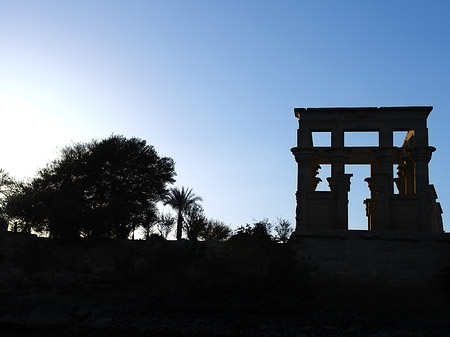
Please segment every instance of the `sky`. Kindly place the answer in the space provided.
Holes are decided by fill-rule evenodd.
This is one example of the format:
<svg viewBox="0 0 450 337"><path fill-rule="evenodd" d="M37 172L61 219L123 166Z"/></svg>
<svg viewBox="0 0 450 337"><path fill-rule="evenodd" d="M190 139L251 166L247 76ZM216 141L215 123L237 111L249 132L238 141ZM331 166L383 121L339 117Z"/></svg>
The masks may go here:
<svg viewBox="0 0 450 337"><path fill-rule="evenodd" d="M444 212L443 216L445 229L450 231L450 181L447 170L450 166L448 129L450 114L450 1L371 1L367 0L343 1L234 1L191 0L137 1L8 1L0 0L0 167L18 179L30 179L51 160L55 159L62 148L73 143L105 138L113 134L142 138L155 147L160 155L172 157L176 161L177 185L193 188L194 193L203 197L203 206L208 217L221 220L233 228L265 218L274 221L278 216L295 223L296 163L290 151L296 144L297 120L294 116L294 107L410 106L429 105L434 107L428 120L429 143L437 148L430 163L430 183L434 184ZM369 195L367 184L362 180L370 174L368 167L348 167L353 174L350 196L350 228L368 229L362 200Z"/></svg>

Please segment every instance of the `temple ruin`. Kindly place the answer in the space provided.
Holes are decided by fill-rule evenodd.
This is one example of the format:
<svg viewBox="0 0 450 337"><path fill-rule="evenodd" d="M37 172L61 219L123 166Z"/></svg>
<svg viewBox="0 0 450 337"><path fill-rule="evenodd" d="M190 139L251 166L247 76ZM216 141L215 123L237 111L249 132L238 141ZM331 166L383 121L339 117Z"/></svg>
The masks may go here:
<svg viewBox="0 0 450 337"><path fill-rule="evenodd" d="M296 195L297 202L296 213L296 232L324 230L348 230L348 193L351 187L351 174L345 173L345 164L370 164L370 176L365 179L371 194L370 198L363 201L365 205L369 231L404 231L443 232L442 211L433 185L429 185L429 173L428 164L435 149L428 144L427 118L433 107L428 106L415 107L380 107L344 108L295 108L295 115L299 120L299 127L297 137L297 146L291 149L298 166L298 183ZM378 146L357 147L344 145L344 133L353 131L366 132L378 132ZM317 176L320 165L331 164L331 177L326 178L331 191L317 191L316 187L320 180ZM314 146L312 132L331 132L331 146L323 147ZM396 130L406 132L406 137L401 147L393 146L393 134ZM394 164L397 166L397 178L393 172ZM394 183L399 193L394 193Z"/></svg>

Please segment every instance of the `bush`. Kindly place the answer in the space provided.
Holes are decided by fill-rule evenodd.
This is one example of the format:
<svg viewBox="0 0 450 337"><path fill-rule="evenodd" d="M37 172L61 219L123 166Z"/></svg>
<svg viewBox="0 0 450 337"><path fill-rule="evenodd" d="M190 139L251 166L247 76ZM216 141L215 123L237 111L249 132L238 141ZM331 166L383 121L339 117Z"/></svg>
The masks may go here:
<svg viewBox="0 0 450 337"><path fill-rule="evenodd" d="M8 224L7 220L0 215L0 233L2 232L6 232L8 229Z"/></svg>

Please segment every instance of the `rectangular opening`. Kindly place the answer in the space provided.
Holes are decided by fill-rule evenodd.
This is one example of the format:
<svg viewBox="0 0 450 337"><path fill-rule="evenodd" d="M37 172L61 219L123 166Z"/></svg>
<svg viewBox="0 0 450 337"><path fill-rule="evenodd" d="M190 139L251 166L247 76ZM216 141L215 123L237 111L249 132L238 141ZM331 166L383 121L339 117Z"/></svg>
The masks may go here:
<svg viewBox="0 0 450 337"><path fill-rule="evenodd" d="M398 147L402 147L404 141L408 131L394 131L393 134L393 146Z"/></svg>
<svg viewBox="0 0 450 337"><path fill-rule="evenodd" d="M320 164L321 168L318 170L319 174L316 177L320 178L321 180L317 186L316 191L330 191L330 188L327 179L329 177L331 177L331 164Z"/></svg>
<svg viewBox="0 0 450 337"><path fill-rule="evenodd" d="M394 180L394 179L398 177L397 172L398 174L398 166L399 165L395 164L393 166L393 179L394 177L393 182L394 194L398 195L399 194L399 190L397 185Z"/></svg>
<svg viewBox="0 0 450 337"><path fill-rule="evenodd" d="M345 164L345 173L353 175L350 180L351 184L350 187L350 191L348 195L349 204L348 205L348 229L359 230L368 230L368 219L366 215L366 207L363 200L370 198L370 191L367 184L364 180L368 177L370 177L370 165L361 165Z"/></svg>
<svg viewBox="0 0 450 337"><path fill-rule="evenodd" d="M319 131L321 132L312 132L312 136L313 144L314 147L331 147L331 131L325 132Z"/></svg>
<svg viewBox="0 0 450 337"><path fill-rule="evenodd" d="M344 134L344 147L379 147L379 132L377 131L364 132L354 131L345 131Z"/></svg>

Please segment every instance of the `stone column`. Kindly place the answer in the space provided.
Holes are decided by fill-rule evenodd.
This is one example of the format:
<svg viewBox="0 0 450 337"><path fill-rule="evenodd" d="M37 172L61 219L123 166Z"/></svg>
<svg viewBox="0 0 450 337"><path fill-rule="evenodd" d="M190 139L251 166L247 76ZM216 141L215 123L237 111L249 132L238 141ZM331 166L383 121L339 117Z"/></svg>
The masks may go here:
<svg viewBox="0 0 450 337"><path fill-rule="evenodd" d="M308 148L302 148L296 147L291 150L295 157L295 159L298 164L298 182L296 196L297 203L296 210L296 231L307 228L307 201L308 193L312 191L314 186L312 185L313 180L311 176L312 168L312 163L314 151Z"/></svg>
<svg viewBox="0 0 450 337"><path fill-rule="evenodd" d="M392 148L393 146L393 130L389 128L384 128L379 131L379 147L382 148Z"/></svg>
<svg viewBox="0 0 450 337"><path fill-rule="evenodd" d="M405 166L403 172L404 172L405 182L405 194L409 195L413 195L416 193L415 174L415 165L411 157L412 156L407 155L402 158Z"/></svg>
<svg viewBox="0 0 450 337"><path fill-rule="evenodd" d="M420 202L420 223L419 228L426 231L431 231L431 214L430 210L431 204L431 199L429 183L429 177L428 164L431 159L432 154L435 150L435 147L422 146L418 146L412 151L411 155L415 163L415 180L416 194L419 198Z"/></svg>
<svg viewBox="0 0 450 337"><path fill-rule="evenodd" d="M436 149L433 147L423 146L419 146L414 149L411 153L411 155L415 163L415 178L416 194L421 195L425 194L428 190L429 184L429 175L428 164L431 159L432 154Z"/></svg>
<svg viewBox="0 0 450 337"><path fill-rule="evenodd" d="M340 128L333 128L331 132L331 144L332 148L344 148L344 130Z"/></svg>
<svg viewBox="0 0 450 337"><path fill-rule="evenodd" d="M391 210L393 191L393 174L394 154L395 150L391 147L387 148L381 148L375 151L379 165L379 172L372 175L375 183L377 196L377 207L378 211L377 218L377 228L382 229L392 229L391 218Z"/></svg>
<svg viewBox="0 0 450 337"><path fill-rule="evenodd" d="M329 151L329 156L331 164L331 177L327 179L329 183L330 189L334 194L335 202L335 220L333 228L347 230L348 228L348 193L350 189L350 179L353 174L345 174L346 153L350 150L346 150L343 148L334 148Z"/></svg>
<svg viewBox="0 0 450 337"><path fill-rule="evenodd" d="M389 185L393 185L392 178L392 173L390 176L382 173L374 173L370 182L371 190L375 190L375 206L373 210L375 213L371 222L371 230L384 230L391 229L391 195L386 192L389 190Z"/></svg>
<svg viewBox="0 0 450 337"><path fill-rule="evenodd" d="M375 179L371 177L369 177L364 180L368 183L368 186L371 193L371 195L370 199L368 199L364 200L364 204L366 205L366 215L368 218L368 229L369 231L378 229L377 228L377 216L378 212L377 205L377 194L376 190Z"/></svg>

